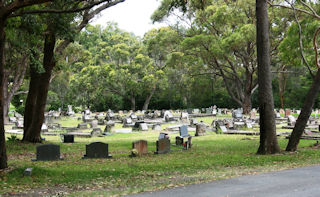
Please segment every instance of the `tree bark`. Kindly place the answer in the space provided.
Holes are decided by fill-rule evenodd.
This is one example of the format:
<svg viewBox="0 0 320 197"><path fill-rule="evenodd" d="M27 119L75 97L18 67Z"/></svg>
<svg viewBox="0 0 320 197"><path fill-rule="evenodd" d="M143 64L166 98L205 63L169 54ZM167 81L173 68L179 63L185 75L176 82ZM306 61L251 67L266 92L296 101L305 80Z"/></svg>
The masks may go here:
<svg viewBox="0 0 320 197"><path fill-rule="evenodd" d="M242 102L243 113L245 114L249 114L251 110L252 106L251 97L251 93L249 94L245 94Z"/></svg>
<svg viewBox="0 0 320 197"><path fill-rule="evenodd" d="M299 116L297 120L294 128L291 134L288 144L286 148L286 151L296 151L298 147L299 142L302 135L306 126L308 120L312 112L312 109L316 99L320 90L320 69L318 69L317 73L314 79L311 87L309 90L305 100L304 103L303 107Z"/></svg>
<svg viewBox="0 0 320 197"><path fill-rule="evenodd" d="M42 125L44 121L44 115L50 80L52 71L55 65L54 54L54 49L56 41L55 35L54 33L49 31L49 32L45 37L44 52L43 67L44 65L45 72L40 74L40 78L39 79L40 81L36 98L36 104L34 109L33 110L33 114L31 123L25 135L23 140L26 141L34 143L41 142L41 135L40 137L41 129Z"/></svg>
<svg viewBox="0 0 320 197"><path fill-rule="evenodd" d="M7 158L5 140L4 120L4 118L3 111L4 113L3 106L4 101L3 98L4 76L4 54L5 34L5 30L4 32L5 24L5 19L1 17L0 18L0 90L1 88L0 95L0 169L4 169L8 167L7 162Z"/></svg>
<svg viewBox="0 0 320 197"><path fill-rule="evenodd" d="M135 95L134 97L133 93L130 98L131 104L131 110L134 111L135 111L136 107Z"/></svg>
<svg viewBox="0 0 320 197"><path fill-rule="evenodd" d="M266 0L256 0L256 6L257 28L257 52L258 66L259 102L260 124L260 145L257 152L259 154L271 154L280 152L280 148L277 141L275 121L274 110L274 104L272 90L272 79L270 67L270 56L269 33L268 8Z"/></svg>
<svg viewBox="0 0 320 197"><path fill-rule="evenodd" d="M148 110L148 108L150 101L156 90L156 85L154 85L151 92L150 93L147 97L144 103L142 110L146 110L144 111Z"/></svg>
<svg viewBox="0 0 320 197"><path fill-rule="evenodd" d="M36 66L31 63L30 64L30 78L28 95L26 101L25 105L24 120L24 130L23 141L28 141L24 138L29 135L27 134L33 119L34 115L34 111L36 104L40 81L40 75L37 71L35 67ZM38 55L34 53L34 57L37 57Z"/></svg>

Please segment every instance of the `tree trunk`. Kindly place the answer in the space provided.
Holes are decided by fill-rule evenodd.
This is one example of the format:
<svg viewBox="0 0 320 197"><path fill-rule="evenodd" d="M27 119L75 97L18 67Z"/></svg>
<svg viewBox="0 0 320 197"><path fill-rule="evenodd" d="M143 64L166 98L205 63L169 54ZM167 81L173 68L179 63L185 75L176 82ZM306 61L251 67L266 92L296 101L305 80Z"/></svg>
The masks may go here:
<svg viewBox="0 0 320 197"><path fill-rule="evenodd" d="M32 62L30 65L30 78L28 95L26 101L25 105L24 120L24 130L23 141L28 141L24 138L27 136L28 136L28 131L32 122L32 120L35 114L34 115L34 111L36 104L38 91L39 89L40 79L40 75L37 71L34 64L33 66ZM38 55L34 54L32 54L36 57L38 57Z"/></svg>
<svg viewBox="0 0 320 197"><path fill-rule="evenodd" d="M318 69L317 73L314 79L311 87L308 92L308 93L304 102L304 105L298 118L289 140L288 144L286 148L286 151L296 151L301 137L303 133L306 126L308 120L312 112L312 109L315 101L318 95L320 88L320 69Z"/></svg>
<svg viewBox="0 0 320 197"><path fill-rule="evenodd" d="M279 90L280 104L280 108L283 109L284 109L284 95L286 84L287 79L287 75L288 74L284 73L286 70L286 66L282 66L281 69L282 73L281 71L278 76L279 86Z"/></svg>
<svg viewBox="0 0 320 197"><path fill-rule="evenodd" d="M36 98L36 104L34 110L31 124L26 133L26 136L24 136L24 141L32 142L35 143L37 142L41 142L41 138L40 133L41 133L41 129L44 119L44 115L47 97L50 81L52 71L55 65L54 56L54 47L56 42L55 35L54 33L50 32L45 36L44 52L44 56L43 63L45 71L44 73L40 74L40 82Z"/></svg>
<svg viewBox="0 0 320 197"><path fill-rule="evenodd" d="M136 107L136 103L135 98L132 94L130 98L131 104L131 110L134 111L135 111Z"/></svg>
<svg viewBox="0 0 320 197"><path fill-rule="evenodd" d="M269 33L268 8L266 0L256 0L256 6L257 28L257 48L258 70L259 97L260 126L260 145L257 152L259 154L271 154L280 152L280 148L277 141L275 121L274 110L274 104L272 90L272 78L270 68L270 54L269 37Z"/></svg>
<svg viewBox="0 0 320 197"><path fill-rule="evenodd" d="M6 102L8 101L9 94L8 93L9 86L8 85L9 79L8 81L9 77L8 75L10 75L5 71L4 70L3 81L3 107L4 119L4 123L8 123L9 121L9 117L8 112L9 114L9 109L10 103Z"/></svg>
<svg viewBox="0 0 320 197"><path fill-rule="evenodd" d="M146 110L144 111L148 110L148 108L150 101L156 90L156 85L154 85L151 92L150 93L147 97L144 103L142 110Z"/></svg>
<svg viewBox="0 0 320 197"><path fill-rule="evenodd" d="M4 169L8 167L7 164L7 158L5 140L4 120L4 118L3 111L4 113L3 106L3 97L4 77L4 51L5 37L5 33L4 29L5 25L5 21L4 19L0 17L0 90L1 88L0 95L0 169Z"/></svg>
<svg viewBox="0 0 320 197"><path fill-rule="evenodd" d="M251 94L245 94L244 98L242 102L243 113L245 114L249 114L251 110L252 105L251 98Z"/></svg>

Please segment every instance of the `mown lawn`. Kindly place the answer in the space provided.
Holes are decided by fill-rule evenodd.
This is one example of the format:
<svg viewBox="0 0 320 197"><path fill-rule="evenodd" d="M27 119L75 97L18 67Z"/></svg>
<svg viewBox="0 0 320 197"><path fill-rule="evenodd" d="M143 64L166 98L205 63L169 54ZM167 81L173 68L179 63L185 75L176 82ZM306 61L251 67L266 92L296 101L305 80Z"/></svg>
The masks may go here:
<svg viewBox="0 0 320 197"><path fill-rule="evenodd" d="M172 147L173 153L158 155L153 154L156 148L155 144L160 132L148 131L150 132L139 132L128 134L114 134L113 136L89 138L75 138L76 144L62 144L59 137L46 137L46 143L52 143L61 145L61 153L64 159L63 161L46 162L42 161L36 162L30 160L35 157L35 148L38 144L25 144L18 142L7 142L7 149L10 169L0 173L0 194L8 194L26 193L30 195L35 192L41 195L67 194L73 196L120 195L166 188L221 179L248 174L252 174L310 165L320 164L320 153L318 149L311 147L316 141L301 140L298 153L283 153L276 155L269 155L263 156L255 154L259 143L259 136L220 135L210 132L205 136L193 138L193 148L184 152L178 147ZM85 153L85 145L95 141L99 141L109 143L110 154L114 155L112 159L80 159ZM148 140L149 154L142 157L130 158L131 142L141 139ZM29 177L23 177L23 171L29 167L33 168L33 175ZM279 139L280 144L283 150L287 143L287 139ZM174 144L175 134L170 134L171 144ZM41 193L43 188L51 188L45 193Z"/></svg>

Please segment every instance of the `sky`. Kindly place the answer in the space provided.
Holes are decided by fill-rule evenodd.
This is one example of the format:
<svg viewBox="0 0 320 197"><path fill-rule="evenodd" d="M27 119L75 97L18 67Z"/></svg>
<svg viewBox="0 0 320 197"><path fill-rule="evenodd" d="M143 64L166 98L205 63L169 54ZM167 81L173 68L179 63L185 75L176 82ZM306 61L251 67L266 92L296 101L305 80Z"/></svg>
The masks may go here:
<svg viewBox="0 0 320 197"><path fill-rule="evenodd" d="M157 23L153 25L150 18L153 12L158 8L160 4L160 0L127 0L124 2L116 5L105 10L98 16L94 18L90 24L94 25L99 24L103 26L109 21L112 21L118 23L119 28L126 31L135 33L135 35L143 37L144 33L151 29L163 26L168 26L163 23L161 24Z"/></svg>

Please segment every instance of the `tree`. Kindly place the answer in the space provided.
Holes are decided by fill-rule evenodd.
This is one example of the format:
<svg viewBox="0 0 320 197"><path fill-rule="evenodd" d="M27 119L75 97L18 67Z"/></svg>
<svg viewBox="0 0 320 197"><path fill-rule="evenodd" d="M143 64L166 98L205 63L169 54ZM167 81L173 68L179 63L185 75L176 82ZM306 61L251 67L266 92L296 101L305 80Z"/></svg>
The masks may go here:
<svg viewBox="0 0 320 197"><path fill-rule="evenodd" d="M272 90L272 83L270 65L270 55L269 32L268 7L267 0L256 0L256 7L257 29L257 52L258 68L259 100L260 126L260 145L258 149L258 154L272 154L280 152L280 148L277 141L276 130L274 112L274 104Z"/></svg>
<svg viewBox="0 0 320 197"><path fill-rule="evenodd" d="M33 90L30 89L27 100L26 104L24 124L24 134L23 141L34 142L41 142L41 138L40 134L42 125L44 120L44 114L47 97L53 68L55 67L54 51L56 42L56 37L60 35L66 37L70 36L70 26L75 17L71 15L63 15L51 14L48 19L44 47L44 57L43 61L44 73L38 74L30 75L35 78L30 80L30 88L33 88ZM74 30L78 32L84 27L95 14L97 14L104 9L117 4L125 0L116 0L114 1L101 1L101 3L106 2L90 13L89 11L85 11L82 17L82 20ZM91 9L94 5L89 3L86 8L78 9L72 9L74 5L68 5L63 2L60 4L56 3L51 5L46 5L50 9L56 9L69 10L73 13L78 11ZM71 42L69 37L57 47L56 52L60 54ZM52 22L52 18L55 18L55 22Z"/></svg>

